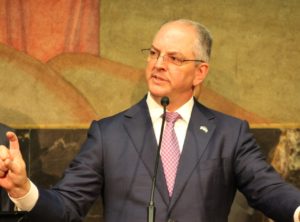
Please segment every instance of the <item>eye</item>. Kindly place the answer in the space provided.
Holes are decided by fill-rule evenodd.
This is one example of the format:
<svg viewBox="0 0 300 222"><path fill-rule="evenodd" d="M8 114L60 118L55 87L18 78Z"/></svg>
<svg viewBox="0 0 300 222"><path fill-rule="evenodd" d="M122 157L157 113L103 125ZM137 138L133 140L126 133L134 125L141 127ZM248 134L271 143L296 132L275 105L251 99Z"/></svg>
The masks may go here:
<svg viewBox="0 0 300 222"><path fill-rule="evenodd" d="M155 57L158 56L158 52L152 49L149 50L149 54L151 57Z"/></svg>
<svg viewBox="0 0 300 222"><path fill-rule="evenodd" d="M182 58L179 57L175 55L169 55L168 57L170 62L177 64L181 63L182 62Z"/></svg>

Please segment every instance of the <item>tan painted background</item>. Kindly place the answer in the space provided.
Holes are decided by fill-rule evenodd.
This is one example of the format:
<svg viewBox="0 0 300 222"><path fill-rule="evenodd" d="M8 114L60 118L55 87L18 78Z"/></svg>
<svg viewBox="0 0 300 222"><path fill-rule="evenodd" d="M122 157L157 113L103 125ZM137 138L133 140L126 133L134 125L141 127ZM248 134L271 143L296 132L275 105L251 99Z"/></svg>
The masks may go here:
<svg viewBox="0 0 300 222"><path fill-rule="evenodd" d="M214 38L210 72L200 94L195 95L205 104L221 111L249 120L255 128L263 123L296 126L300 125L300 58L300 0L217 0L205 1L197 0L175 1L167 0L159 1L133 0L129 1L117 0L100 0L99 5L99 15L86 13L85 16L98 16L99 55L95 54L98 50L88 51L64 51L46 61L32 56L28 51L20 50L4 42L0 46L0 121L16 127L87 127L92 119L97 119L121 111L139 100L146 92L143 74L144 61L140 53L141 48L149 47L153 36L161 23L170 19L187 18L201 22L209 28ZM0 10L2 19L5 14L2 7ZM74 33L79 25L73 23ZM80 2L81 6L85 4L85 0ZM44 1L39 0L39 5Z"/></svg>

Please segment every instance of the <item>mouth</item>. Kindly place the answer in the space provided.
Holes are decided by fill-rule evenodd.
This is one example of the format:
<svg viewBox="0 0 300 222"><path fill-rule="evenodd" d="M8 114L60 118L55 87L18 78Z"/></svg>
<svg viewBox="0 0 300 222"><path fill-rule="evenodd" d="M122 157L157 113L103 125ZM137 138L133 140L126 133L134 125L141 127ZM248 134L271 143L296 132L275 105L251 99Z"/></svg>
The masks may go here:
<svg viewBox="0 0 300 222"><path fill-rule="evenodd" d="M153 74L152 73L151 78L158 81L168 81L166 79L162 77L157 75L158 74Z"/></svg>

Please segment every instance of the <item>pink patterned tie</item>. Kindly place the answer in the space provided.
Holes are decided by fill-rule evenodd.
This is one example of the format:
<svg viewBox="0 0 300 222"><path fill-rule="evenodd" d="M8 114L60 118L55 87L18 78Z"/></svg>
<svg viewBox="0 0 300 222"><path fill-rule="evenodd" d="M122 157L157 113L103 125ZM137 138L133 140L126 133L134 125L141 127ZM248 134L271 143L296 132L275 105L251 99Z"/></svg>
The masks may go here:
<svg viewBox="0 0 300 222"><path fill-rule="evenodd" d="M165 176L170 197L172 196L176 175L178 165L180 156L180 153L178 141L175 133L174 126L175 122L179 119L181 118L179 114L175 112L167 112L166 115L166 123L165 128L163 134L161 149L161 157Z"/></svg>

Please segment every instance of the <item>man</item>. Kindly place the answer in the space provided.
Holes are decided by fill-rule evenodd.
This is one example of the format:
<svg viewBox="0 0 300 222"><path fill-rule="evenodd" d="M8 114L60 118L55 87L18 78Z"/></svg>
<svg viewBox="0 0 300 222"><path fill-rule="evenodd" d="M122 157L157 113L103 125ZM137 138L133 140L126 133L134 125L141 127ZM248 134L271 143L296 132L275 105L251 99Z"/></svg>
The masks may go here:
<svg viewBox="0 0 300 222"><path fill-rule="evenodd" d="M13 211L13 207L14 207L12 203L9 199L7 193L8 192L6 192L0 188L0 211ZM0 124L0 145L9 146L8 141L6 137L6 132L11 131L12 131L12 129L5 125L1 123Z"/></svg>
<svg viewBox="0 0 300 222"><path fill-rule="evenodd" d="M27 178L24 162L21 156L17 139L13 132L7 135L10 141L10 151L1 146L0 186L4 187L20 209L29 211L30 221L81 221L98 195L102 195L104 206L104 217L106 222L137 222L146 221L148 204L150 195L157 145L159 141L163 110L160 104L162 97L168 96L170 102L167 108L167 118L161 152L161 161L159 165L155 192L156 222L176 221L181 222L226 222L235 193L237 188L246 196L251 206L260 210L277 221L286 222L297 221L299 216L300 194L298 190L282 181L280 177L265 161L256 142L248 130L248 123L209 109L205 107L193 99L194 88L203 82L208 72L210 51L212 41L209 32L202 26L189 20L177 20L164 24L155 36L150 49L142 50L149 53L146 71L146 78L149 90L148 95L135 105L127 110L114 116L93 122L88 132L88 136L79 153L71 163L62 180L51 190L38 189ZM168 157L172 157L172 161L167 162ZM173 116L175 120L167 120ZM167 142L167 138L173 138Z"/></svg>

